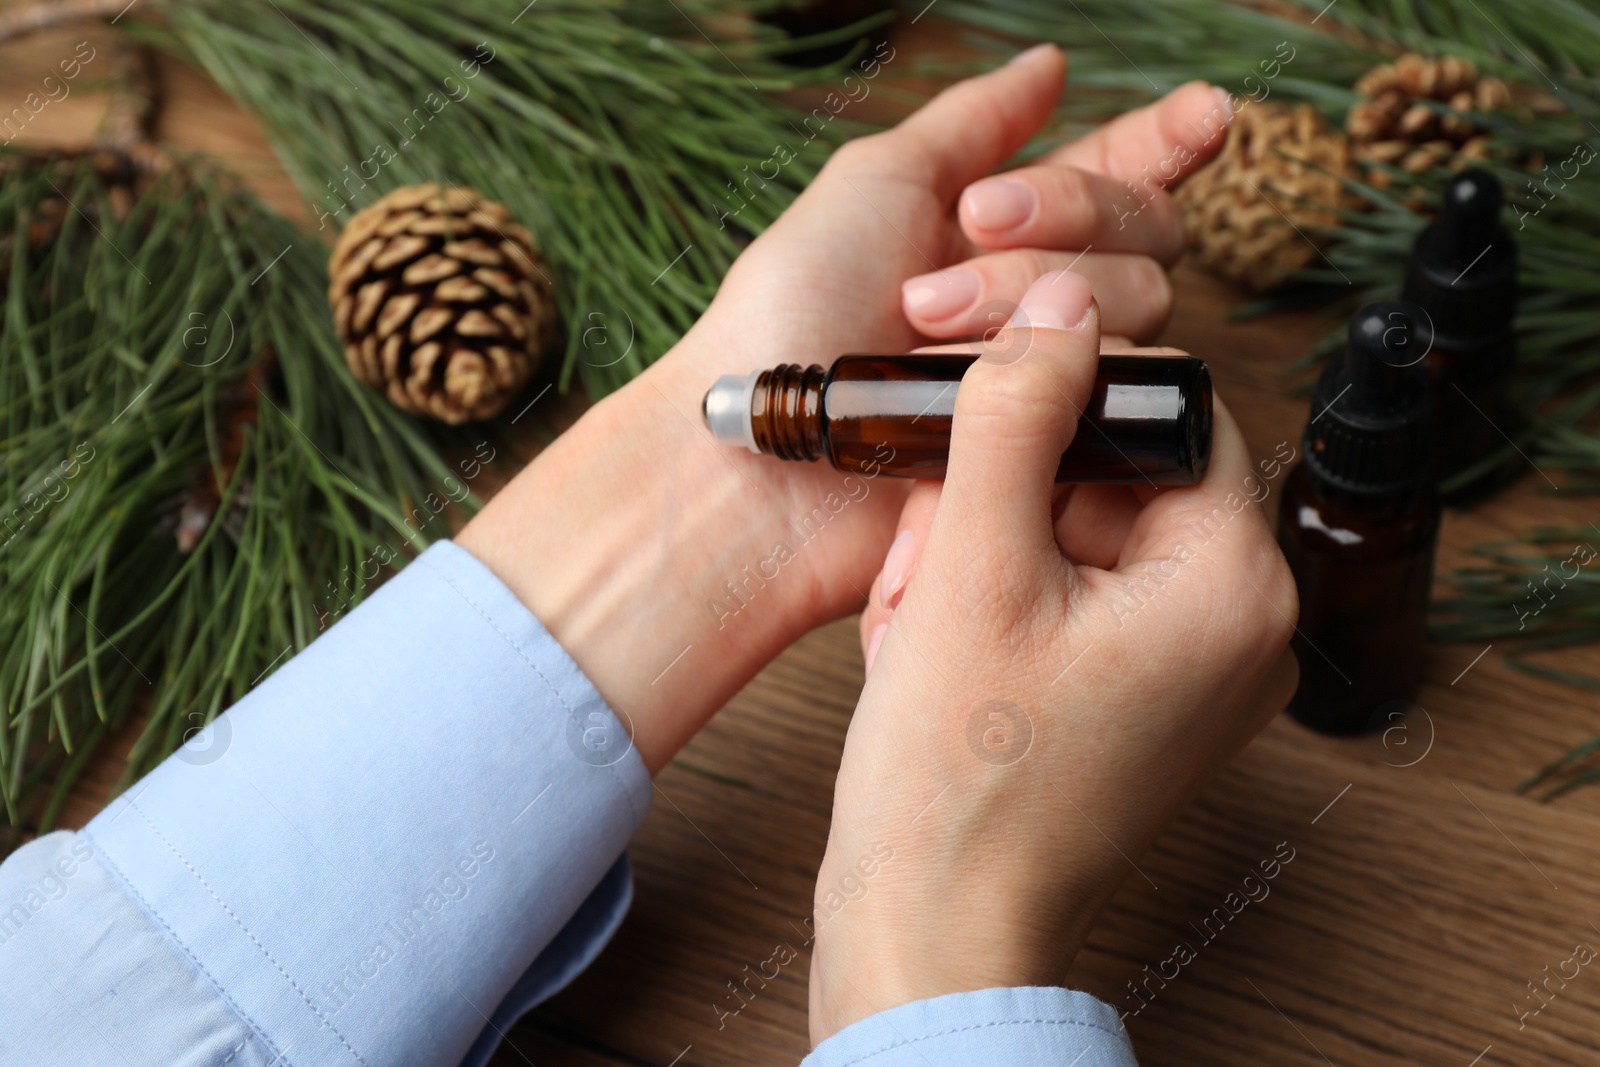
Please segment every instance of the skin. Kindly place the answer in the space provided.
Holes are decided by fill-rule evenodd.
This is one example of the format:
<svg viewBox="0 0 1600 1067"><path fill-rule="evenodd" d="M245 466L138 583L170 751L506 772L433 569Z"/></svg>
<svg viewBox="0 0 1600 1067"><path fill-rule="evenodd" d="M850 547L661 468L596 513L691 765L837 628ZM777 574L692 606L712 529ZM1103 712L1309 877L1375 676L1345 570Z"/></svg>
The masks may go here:
<svg viewBox="0 0 1600 1067"><path fill-rule="evenodd" d="M964 990L1061 983L1092 922L1130 867L1184 804L1288 702L1299 677L1288 643L1298 611L1294 583L1260 508L1246 494L1253 467L1237 425L1217 401L1210 467L1194 487L1056 486L1052 477L1092 388L1102 318L1084 278L1062 273L1037 281L1021 302L1033 327L1004 331L992 341L1008 358L974 363L957 396L948 479L916 486L900 519L906 565L875 581L862 629L870 654L868 679L847 736L817 900L875 848L894 850L862 896L830 917L818 932L811 970L811 1026L814 1041L892 1005Z"/></svg>
<svg viewBox="0 0 1600 1067"><path fill-rule="evenodd" d="M1061 496L1060 519L1082 567L1051 540L1055 488L1027 482L1028 515L1005 501L1010 459L1060 453L1075 422L1062 404L1016 387L1043 366L1066 397L1084 397L1102 339L1119 348L1159 331L1172 307L1165 271L1183 244L1177 213L1164 189L1146 190L1137 215L1123 182L1182 156L1176 181L1216 152L1227 117L1213 88L1195 82L1025 167L989 177L1044 124L1063 87L1064 57L1044 45L998 71L955 85L894 129L844 145L795 204L739 257L702 320L646 373L593 408L513 480L457 537L531 609L619 713L651 774L659 771L704 722L781 650L817 625L862 610L897 528L921 530L914 575L896 600L895 623L911 640L885 639L847 744L822 886L879 838L905 844L863 897L827 923L812 965L813 1036L820 1040L855 1018L931 992L1059 978L1115 876L1092 841L1059 816L1015 823L1017 854L985 882L966 879L963 852L987 816L1030 803L966 750L964 726L974 696L1003 691L1038 711L1040 754L1033 767L1058 766L1103 827L1132 854L1143 847L1186 796L1259 726L1260 712L1197 715L1197 701L1264 687L1269 706L1277 696L1257 661L1284 643L1277 628L1294 610L1292 590L1256 515L1215 564L1189 566L1216 600L1173 595L1138 614L1138 641L1106 629L1118 621L1083 592L1115 580L1088 569L1156 549L1194 489L1165 494L1076 492ZM699 421L700 398L716 376L786 363L824 363L847 351L891 352L994 330L1040 274L1075 269L1022 310L1037 321L996 334L994 343L1023 354L1008 379L980 360L961 387L951 477L941 506L935 489L888 478L852 479L821 464L786 463L716 446ZM1048 959L1024 949L1025 932L998 919L951 938L923 982L912 978L920 954L988 902L1011 901L1058 936ZM1100 635L1103 651L1063 688L1088 718L1045 719L1037 677ZM908 834L903 818L958 770L972 810ZM1212 488L1243 470L1243 443L1220 407ZM1182 671L1147 671L1154 640L1182 632L1192 662ZM1098 294L1091 328L1050 329L1064 296ZM912 666L911 645L951 650L947 669L923 676ZM792 524L822 506L830 517L815 536L798 540ZM1113 723L1150 720L1161 727L1149 733L1112 729ZM990 660L1024 671L1007 690ZM1266 600L1239 597L1239 577L1260 585ZM884 910L894 900L919 910L914 918ZM774 577L771 561L778 545L790 548ZM877 796L857 784L881 773ZM1138 797L1123 813L1108 797Z"/></svg>
<svg viewBox="0 0 1600 1067"><path fill-rule="evenodd" d="M513 480L456 538L491 568L561 642L628 725L640 754L653 774L735 693L784 648L816 626L862 609L911 485L881 477L809 542L798 544L790 524L851 484L826 465L785 463L714 445L699 418L700 399L716 376L786 363L825 363L845 351L905 352L931 338L966 335L965 324L920 322L906 313L902 286L921 273L964 265L984 272L979 304L1016 302L1039 270L1066 267L1089 242L1076 238L1073 221L1112 210L1041 197L1042 208L1024 225L998 234L978 230L964 215L974 187L1042 127L1062 90L1066 62L1054 46L1040 46L999 71L955 85L894 129L844 145L805 192L733 265L710 308L683 340L629 385L599 403ZM1213 89L1195 82L1050 154L1040 164L1008 173L1047 189L1067 172L1115 177L1161 161L1219 106ZM1160 262L1142 252L1177 247L1176 213L1144 210L1111 245L1088 252L1076 268L1093 280L1116 332L1140 338L1160 329L1171 309L1171 292ZM792 543L796 556L733 617L720 617L709 605L782 542ZM1196 157L1196 167L1221 145L1220 132ZM1057 244L1030 244L1047 233Z"/></svg>

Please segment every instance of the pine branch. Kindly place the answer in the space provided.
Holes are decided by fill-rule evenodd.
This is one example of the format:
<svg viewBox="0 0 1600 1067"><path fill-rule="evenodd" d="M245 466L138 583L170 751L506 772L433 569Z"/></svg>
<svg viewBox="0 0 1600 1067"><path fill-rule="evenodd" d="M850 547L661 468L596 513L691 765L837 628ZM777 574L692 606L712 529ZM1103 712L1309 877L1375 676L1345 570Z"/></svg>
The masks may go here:
<svg viewBox="0 0 1600 1067"><path fill-rule="evenodd" d="M1563 490L1600 491L1600 435L1592 427L1600 392L1600 199L1584 183L1600 180L1600 161L1585 162L1578 145L1600 154L1600 10L1589 0L1368 0L1194 3L1189 0L1075 0L1068 11L1050 0L946 0L941 13L1023 40L1056 40L1068 50L1075 84L1105 90L1071 106L1072 117L1091 118L1150 98L1190 79L1203 78L1243 96L1260 97L1265 80L1258 65L1280 41L1290 41L1297 58L1268 84L1271 98L1310 102L1341 127L1359 75L1405 51L1465 57L1482 70L1561 99L1567 113L1513 120L1488 114L1472 118L1491 129L1491 153L1510 160L1543 157L1543 171L1493 164L1508 193L1507 223L1519 243L1521 298L1515 328L1520 359L1509 386L1514 401L1537 416L1518 440L1446 486L1464 484L1524 450L1538 465L1575 474ZM1523 654L1600 640L1600 569L1586 562L1600 542L1600 530L1538 530L1521 540L1478 547L1483 563L1450 574L1451 595L1435 604L1434 639L1514 642L1513 665L1533 674L1600 691L1600 679L1531 662ZM1317 306L1338 322L1363 303L1399 295L1399 270L1433 205L1414 211L1390 192L1355 181L1348 185L1369 209L1341 212L1337 225L1314 234L1338 270L1319 265L1300 274L1306 285L1245 306L1243 316L1277 308ZM1558 781L1545 799L1600 778L1598 736L1530 778L1524 790ZM1343 345L1343 326L1336 325L1293 369L1306 373ZM1010 43L990 42L996 51L1010 51ZM1416 180L1397 174L1403 189Z"/></svg>
<svg viewBox="0 0 1600 1067"><path fill-rule="evenodd" d="M748 238L769 224L813 175L846 123L823 108L809 114L776 103L770 94L804 79L770 58L778 37L741 19L738 37L718 29L730 24L728 5L686 0L671 10L639 0L544 0L536 6L500 0L447 10L430 0L282 0L270 6L212 0L168 8L170 27L153 38L190 56L261 121L318 217L324 241L355 210L398 185L431 180L470 186L503 203L532 231L553 268L556 294L567 329L562 385L577 375L595 395L616 388L669 348L706 307L726 269Z"/></svg>
<svg viewBox="0 0 1600 1067"><path fill-rule="evenodd" d="M1434 623L1429 636L1442 641L1489 640L1508 645L1514 652L1507 662L1528 673L1589 689L1600 690L1600 678L1528 661L1527 654L1594 642L1600 635L1600 530L1593 526L1570 529L1540 528L1521 539L1481 545L1473 550L1487 565L1457 568L1447 579L1453 594L1433 604ZM1584 769L1600 745L1600 736L1582 743L1523 782L1518 789L1527 792L1565 776L1566 780L1541 796L1544 801L1600 778L1600 769Z"/></svg>
<svg viewBox="0 0 1600 1067"><path fill-rule="evenodd" d="M1600 151L1600 12L1582 0L1505 0L1489 8L1473 0L1289 0L1271 5L1245 2L1194 3L1190 0L1078 0L1067 13L1050 0L953 0L941 9L945 15L1028 40L1056 40L1070 51L1074 84L1111 90L1070 106L1072 115L1089 118L1148 99L1193 78L1204 78L1243 97L1310 101L1341 127L1359 75L1405 50L1467 58L1482 70L1560 98L1568 112L1526 120L1490 115L1473 116L1492 131L1491 146L1501 159L1543 159L1542 171L1492 163L1508 193L1507 223L1519 243L1522 296L1516 328L1520 358L1509 387L1516 404L1534 414L1529 430L1450 484L1461 484L1526 452L1536 463L1578 471L1584 487L1600 485L1600 436L1586 429L1600 398L1591 386L1600 370L1600 282L1592 267L1600 258L1600 198L1584 191L1580 183L1600 179L1600 162L1583 162L1586 153ZM1340 225L1314 234L1336 269L1317 261L1297 276L1313 293L1292 290L1252 303L1241 314L1316 304L1338 324L1363 303L1399 295L1399 271L1425 218L1382 190L1355 181L1349 186L1372 210L1341 213ZM1333 323L1328 334L1294 369L1306 372L1341 346L1343 327ZM1281 40L1291 42L1296 58L1270 80L1259 67Z"/></svg>
<svg viewBox="0 0 1600 1067"><path fill-rule="evenodd" d="M47 831L94 749L115 730L143 718L122 784L143 773L252 687L375 583L341 581L347 567L375 578L371 560L381 549L398 567L403 549L447 532L437 523L412 522L403 502L439 492L453 473L415 425L350 377L328 325L322 265L295 231L218 173L182 162L155 178L115 154L0 157L0 276L6 306L0 344L0 632L18 636L0 649L0 793L13 828ZM208 511L183 527L184 506L200 494Z"/></svg>

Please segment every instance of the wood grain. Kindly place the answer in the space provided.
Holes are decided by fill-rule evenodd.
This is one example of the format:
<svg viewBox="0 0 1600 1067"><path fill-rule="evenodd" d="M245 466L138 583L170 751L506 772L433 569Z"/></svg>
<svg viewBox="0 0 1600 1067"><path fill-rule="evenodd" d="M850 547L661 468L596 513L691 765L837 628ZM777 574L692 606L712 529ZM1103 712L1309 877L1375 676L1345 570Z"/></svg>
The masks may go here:
<svg viewBox="0 0 1600 1067"><path fill-rule="evenodd" d="M1524 774L1600 728L1589 694L1518 672L1482 646L1432 646L1420 706L1403 731L1361 740L1319 738L1286 719L1274 723L1137 863L1159 889L1131 871L1068 979L1123 1009L1143 1064L1404 1064L1589 1064L1600 1015L1600 976L1584 970L1520 1028L1514 1006L1539 1007L1527 988L1570 957L1579 940L1600 947L1599 863L1586 845L1600 827L1600 793L1580 792L1547 807L1510 793ZM726 987L798 937L826 836L832 777L862 675L853 619L822 628L788 651L736 698L660 777L656 806L635 843L638 901L615 943L590 971L510 1034L532 1062L556 1057L560 1033L587 1033L621 1062L666 1064L691 1045L681 1064L783 1063L806 1053L804 955L730 1019L718 1015L736 1004ZM1177 312L1164 340L1205 356L1256 457L1299 435L1309 403L1290 394L1285 370L1329 324L1304 313L1241 324L1226 318L1240 298L1210 277L1180 269ZM1477 513L1448 515L1440 557L1453 562L1473 544L1541 522L1578 522L1588 505L1541 496L1531 476ZM1195 930L1282 841L1296 852L1259 903L1250 904L1208 940ZM1182 942L1196 955L1171 982L1151 981L1149 1006L1127 988L1160 968ZM1600 670L1600 654L1589 648L1566 656L1579 669ZM523 1062L509 1047L495 1064Z"/></svg>
<svg viewBox="0 0 1600 1067"><path fill-rule="evenodd" d="M1092 934L1069 980L1131 1013L1128 1023L1143 1064L1446 1064L1592 1064L1600 1019L1600 973L1548 980L1580 941L1600 946L1600 864L1591 845L1600 826L1600 790L1581 791L1545 807L1511 793L1524 774L1600 728L1591 695L1513 670L1494 647L1435 646L1419 702L1428 712L1386 738L1330 741L1278 720L1202 793L1138 864ZM801 949L815 869L826 841L834 773L862 675L853 619L815 631L772 664L659 776L654 808L633 846L637 902L613 944L572 986L516 1025L493 1063L522 1064L793 1064L807 1052L805 952L735 1013L728 985L768 958L780 942ZM1175 316L1164 340L1209 359L1219 388L1258 457L1298 437L1308 405L1288 388L1285 369L1329 324L1308 313L1232 323L1239 296L1211 278L1180 269ZM224 158L276 206L302 222L310 219L257 127L199 73L169 62L163 136ZM1446 517L1440 567L1457 564L1471 545L1543 523L1587 523L1594 502L1540 492L1542 479L1533 472L1506 495L1475 511ZM0 50L0 102L19 96L83 35L66 31ZM67 143L89 136L102 103L87 83L30 129L28 141ZM127 737L88 774L67 815L79 825L106 801ZM1232 915L1226 901L1283 842L1295 851L1262 898ZM931 18L900 46L910 57L948 45L957 32ZM1195 957L1168 980L1157 975L1180 943ZM1565 653L1572 668L1600 672L1600 650ZM1525 983L1546 981L1548 1006L1519 1022L1517 1011L1540 1006Z"/></svg>

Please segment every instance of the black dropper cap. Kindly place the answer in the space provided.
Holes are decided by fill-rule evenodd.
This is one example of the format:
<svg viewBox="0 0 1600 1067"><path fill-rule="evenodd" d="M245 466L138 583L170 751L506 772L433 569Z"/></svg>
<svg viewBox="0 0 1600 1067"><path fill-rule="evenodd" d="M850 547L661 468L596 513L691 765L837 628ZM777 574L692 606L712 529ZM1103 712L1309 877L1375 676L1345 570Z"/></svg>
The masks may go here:
<svg viewBox="0 0 1600 1067"><path fill-rule="evenodd" d="M1408 265L1403 298L1420 306L1432 322L1436 344L1443 350L1458 352L1497 349L1511 359L1510 333L1516 308L1517 251L1515 241L1500 221L1503 193L1499 180L1483 169L1469 169L1452 177L1443 194L1440 216L1420 232Z"/></svg>
<svg viewBox="0 0 1600 1067"><path fill-rule="evenodd" d="M1322 479L1351 493L1380 494L1400 491L1429 476L1431 396L1425 359L1433 340L1426 318L1417 306L1401 300L1368 304L1350 322L1347 348L1341 357L1330 361L1319 380L1303 440L1306 464Z"/></svg>

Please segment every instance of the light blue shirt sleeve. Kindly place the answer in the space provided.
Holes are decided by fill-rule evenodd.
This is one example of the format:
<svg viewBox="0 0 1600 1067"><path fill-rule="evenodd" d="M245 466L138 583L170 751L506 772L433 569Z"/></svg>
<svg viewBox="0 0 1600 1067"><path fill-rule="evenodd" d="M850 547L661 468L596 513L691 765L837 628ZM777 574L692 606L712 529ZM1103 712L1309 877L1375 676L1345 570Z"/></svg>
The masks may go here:
<svg viewBox="0 0 1600 1067"><path fill-rule="evenodd" d="M1085 993L1057 987L995 988L954 994L899 1005L853 1024L819 1044L803 1062L802 1067L1133 1067L1135 1058L1125 1027L1113 1007Z"/></svg>
<svg viewBox="0 0 1600 1067"><path fill-rule="evenodd" d="M649 776L610 709L575 664L509 590L466 551L437 544L77 833L55 833L30 843L0 864L0 1063L45 1067L92 1064L264 1067L482 1064L518 1015L563 986L598 954L627 910L632 887L623 849L649 808Z"/></svg>
<svg viewBox="0 0 1600 1067"><path fill-rule="evenodd" d="M606 944L628 908L632 885L624 849L649 807L649 776L617 719L568 655L505 586L466 551L446 542L433 547L77 833L56 832L30 843L0 864L0 1064L151 1067L480 1066L518 1016L568 983ZM805 1067L986 1065L1128 1067L1134 1058L1114 1010L1086 995L1061 989L995 989L906 1004L857 1023L817 1047Z"/></svg>

